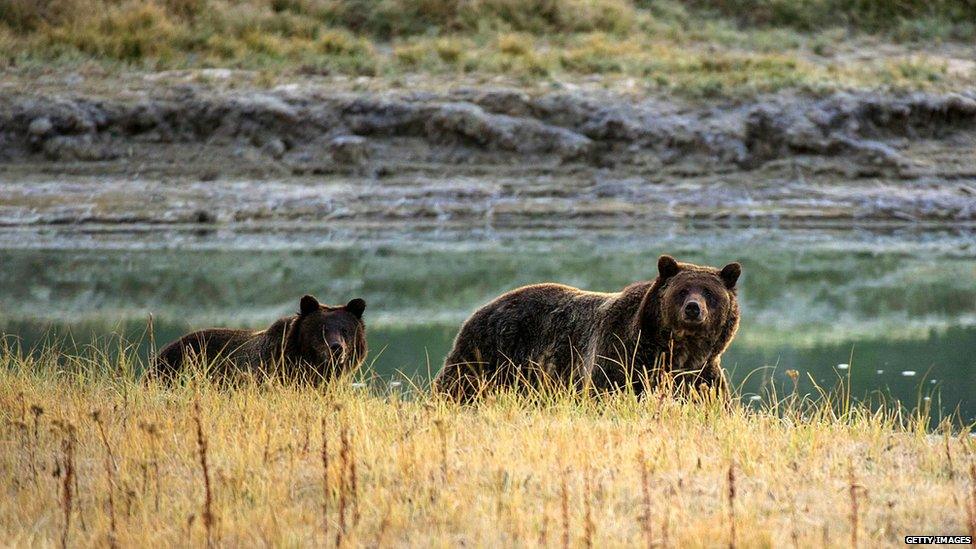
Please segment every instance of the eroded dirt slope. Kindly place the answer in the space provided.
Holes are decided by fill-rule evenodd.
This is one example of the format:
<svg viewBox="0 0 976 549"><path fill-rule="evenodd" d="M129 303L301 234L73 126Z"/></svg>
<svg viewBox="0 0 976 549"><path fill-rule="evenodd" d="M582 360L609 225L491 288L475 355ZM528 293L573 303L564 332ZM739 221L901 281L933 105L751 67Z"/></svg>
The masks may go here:
<svg viewBox="0 0 976 549"><path fill-rule="evenodd" d="M526 92L515 89L467 88L433 92L334 91L325 86L285 86L272 90L216 90L192 84L129 93L99 94L9 91L0 96L0 223L7 225L141 222L170 223L429 220L433 222L546 223L575 218L624 221L687 219L846 223L861 220L966 224L976 220L976 92L894 96L865 93L837 93L820 99L785 93L751 100L702 105L671 99L595 91Z"/></svg>

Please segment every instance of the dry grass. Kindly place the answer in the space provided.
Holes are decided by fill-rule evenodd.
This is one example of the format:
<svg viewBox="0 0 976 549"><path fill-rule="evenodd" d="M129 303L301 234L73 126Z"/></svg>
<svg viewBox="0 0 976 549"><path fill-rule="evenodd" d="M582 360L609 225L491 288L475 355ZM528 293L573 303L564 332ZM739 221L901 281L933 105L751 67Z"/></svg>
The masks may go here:
<svg viewBox="0 0 976 549"><path fill-rule="evenodd" d="M13 546L63 545L178 546L328 545L493 546L562 544L566 546L800 546L897 544L906 533L965 534L973 525L976 446L967 431L931 436L923 418L851 404L844 390L810 399L788 397L760 410L712 402L680 402L668 396L593 398L554 393L531 399L502 394L478 405L462 407L414 393L410 396L351 388L348 383L323 391L257 382L226 391L196 380L183 387L167 389L133 381L133 362L58 356L32 358L0 353L0 539Z"/></svg>
<svg viewBox="0 0 976 549"><path fill-rule="evenodd" d="M840 45L863 38L866 31L884 34L868 40L971 40L976 34L976 8L970 0L944 0L932 5L916 2L884 3L837 0L761 3L750 0L700 2L605 0L253 0L8 0L0 3L0 68L47 68L92 63L114 69L135 68L145 70L227 67L322 75L397 76L406 73L512 75L529 80L596 75L637 79L654 88L695 96L717 96L791 89L813 90L884 86L902 89L957 88L971 84L973 74L951 74L942 58L915 57L835 56Z"/></svg>
<svg viewBox="0 0 976 549"><path fill-rule="evenodd" d="M903 30L911 27L905 22L941 21L944 26L952 27L953 22L971 22L976 15L976 2L970 0L745 0L687 0L686 4L700 8L716 11L752 25L769 25L788 26L805 30L842 25L874 31L889 29Z"/></svg>

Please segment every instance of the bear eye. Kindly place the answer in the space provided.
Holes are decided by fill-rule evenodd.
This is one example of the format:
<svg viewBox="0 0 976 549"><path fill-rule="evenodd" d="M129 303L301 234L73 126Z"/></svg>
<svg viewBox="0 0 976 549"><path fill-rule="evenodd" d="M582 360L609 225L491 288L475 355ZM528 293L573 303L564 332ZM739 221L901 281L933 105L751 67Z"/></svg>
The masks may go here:
<svg viewBox="0 0 976 549"><path fill-rule="evenodd" d="M682 289L678 292L678 296L683 298L687 296L689 292L687 289Z"/></svg>

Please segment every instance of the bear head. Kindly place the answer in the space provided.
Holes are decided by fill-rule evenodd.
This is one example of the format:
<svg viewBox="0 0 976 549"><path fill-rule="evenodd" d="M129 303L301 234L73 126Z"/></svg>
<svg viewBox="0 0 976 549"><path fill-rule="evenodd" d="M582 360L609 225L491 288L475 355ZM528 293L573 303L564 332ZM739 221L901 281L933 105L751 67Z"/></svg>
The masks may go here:
<svg viewBox="0 0 976 549"><path fill-rule="evenodd" d="M321 304L313 295L306 295L301 298L299 311L291 331L291 353L297 354L303 361L316 368L323 377L327 379L358 367L365 357L366 353L365 325L362 318L366 305L364 299L353 299L343 306L330 306Z"/></svg>
<svg viewBox="0 0 976 549"><path fill-rule="evenodd" d="M658 295L658 319L659 327L672 333L678 338L692 338L711 341L716 341L728 336L727 332L734 330L738 322L738 307L736 293L736 283L741 273L740 263L731 263L720 269L677 262L672 256L662 255L658 262L659 275L656 284Z"/></svg>

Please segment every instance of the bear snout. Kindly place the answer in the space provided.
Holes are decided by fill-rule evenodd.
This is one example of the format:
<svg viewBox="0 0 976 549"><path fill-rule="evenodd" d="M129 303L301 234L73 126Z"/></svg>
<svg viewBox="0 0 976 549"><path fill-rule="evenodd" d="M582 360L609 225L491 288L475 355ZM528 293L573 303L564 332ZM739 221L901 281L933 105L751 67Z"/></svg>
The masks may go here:
<svg viewBox="0 0 976 549"><path fill-rule="evenodd" d="M341 341L328 341L328 347L327 351L329 358L332 362L337 362L343 359L345 352L345 344Z"/></svg>
<svg viewBox="0 0 976 549"><path fill-rule="evenodd" d="M690 322L700 322L704 320L705 316L705 310L702 304L696 300L688 300L683 307L683 320Z"/></svg>

